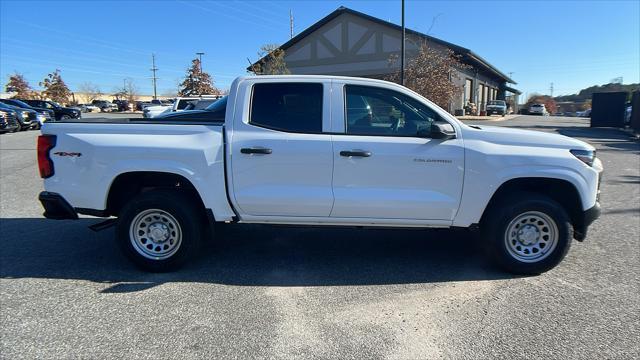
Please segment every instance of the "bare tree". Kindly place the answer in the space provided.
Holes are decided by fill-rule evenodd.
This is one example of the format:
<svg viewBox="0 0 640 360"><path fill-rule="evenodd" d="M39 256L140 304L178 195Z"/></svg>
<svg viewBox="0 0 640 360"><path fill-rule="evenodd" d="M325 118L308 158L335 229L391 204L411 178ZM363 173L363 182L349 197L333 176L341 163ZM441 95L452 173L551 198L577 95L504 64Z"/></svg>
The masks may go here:
<svg viewBox="0 0 640 360"><path fill-rule="evenodd" d="M127 100L130 104L134 104L137 99L139 93L139 89L135 84L132 79L128 78L124 80L123 87L115 90L114 96L119 100Z"/></svg>
<svg viewBox="0 0 640 360"><path fill-rule="evenodd" d="M78 88L79 92L83 93L84 96L87 102L91 102L101 97L103 94L99 87L99 86L96 85L90 82L83 82Z"/></svg>
<svg viewBox="0 0 640 360"><path fill-rule="evenodd" d="M416 56L408 61L405 71L405 86L413 90L427 98L446 110L451 101L460 94L461 86L455 85L454 80L459 79L456 70L462 70L470 67L462 63L459 56L449 49L444 50L440 50L430 47L426 43L422 43ZM400 72L398 71L386 78L390 81L399 82L400 78ZM389 60L389 65L392 66L396 64L398 60L398 55L392 55Z"/></svg>
<svg viewBox="0 0 640 360"><path fill-rule="evenodd" d="M260 47L258 54L260 60L251 66L251 70L250 71L257 75L285 75L290 73L285 61L285 51L280 48L277 44L266 44Z"/></svg>

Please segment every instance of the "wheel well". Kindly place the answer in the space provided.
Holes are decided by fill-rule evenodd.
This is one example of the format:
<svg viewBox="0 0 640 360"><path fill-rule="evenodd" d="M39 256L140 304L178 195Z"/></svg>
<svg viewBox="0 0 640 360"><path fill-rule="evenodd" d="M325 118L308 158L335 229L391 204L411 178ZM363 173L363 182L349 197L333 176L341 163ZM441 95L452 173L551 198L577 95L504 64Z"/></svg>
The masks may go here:
<svg viewBox="0 0 640 360"><path fill-rule="evenodd" d="M565 210L569 216L574 227L579 220L582 212L582 205L579 193L573 184L565 180L549 178L516 178L503 183L493 195L483 214L481 221L482 222L490 209L503 199L511 194L524 191L529 192L538 193L549 197L560 204Z"/></svg>
<svg viewBox="0 0 640 360"><path fill-rule="evenodd" d="M190 181L184 177L178 174L161 172L148 172L129 172L118 175L114 180L109 190L106 210L109 215L117 216L126 202L140 193L154 189L161 188L173 188L187 194L204 210L204 204L198 192Z"/></svg>

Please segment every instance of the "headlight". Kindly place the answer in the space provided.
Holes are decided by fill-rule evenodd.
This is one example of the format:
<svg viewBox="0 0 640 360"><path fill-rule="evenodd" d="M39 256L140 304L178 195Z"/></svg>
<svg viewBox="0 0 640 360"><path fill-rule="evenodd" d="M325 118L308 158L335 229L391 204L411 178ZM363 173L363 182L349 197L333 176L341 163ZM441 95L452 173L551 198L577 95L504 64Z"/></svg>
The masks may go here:
<svg viewBox="0 0 640 360"><path fill-rule="evenodd" d="M594 161L596 157L596 151L594 150L570 150L571 153L577 158L586 164L590 166L592 166Z"/></svg>
<svg viewBox="0 0 640 360"><path fill-rule="evenodd" d="M27 111L22 111L21 114L22 117L26 119L28 119L29 115L29 112Z"/></svg>

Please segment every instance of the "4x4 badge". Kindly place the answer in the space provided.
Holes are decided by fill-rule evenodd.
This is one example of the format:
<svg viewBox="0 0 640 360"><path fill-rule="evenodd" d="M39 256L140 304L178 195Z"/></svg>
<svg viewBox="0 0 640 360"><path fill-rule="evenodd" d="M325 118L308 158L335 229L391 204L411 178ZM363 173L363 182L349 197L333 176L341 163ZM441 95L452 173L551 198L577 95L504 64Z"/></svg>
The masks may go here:
<svg viewBox="0 0 640 360"><path fill-rule="evenodd" d="M79 157L82 155L81 153L77 152L55 152L54 155L62 156Z"/></svg>

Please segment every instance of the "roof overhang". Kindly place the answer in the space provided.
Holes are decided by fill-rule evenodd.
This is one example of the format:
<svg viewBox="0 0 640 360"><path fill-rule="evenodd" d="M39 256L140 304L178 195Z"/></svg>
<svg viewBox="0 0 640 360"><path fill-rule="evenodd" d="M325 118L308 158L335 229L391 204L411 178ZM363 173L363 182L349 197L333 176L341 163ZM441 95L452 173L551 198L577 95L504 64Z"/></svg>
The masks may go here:
<svg viewBox="0 0 640 360"><path fill-rule="evenodd" d="M280 46L280 49L285 50L304 38L335 18L343 14L349 14L360 17L365 19L394 29L399 31L403 30L401 26L343 6L337 9L312 25ZM507 83L518 84L481 57L470 50L460 46L428 35L414 30L405 28L405 33L415 35L425 39L452 49L456 53L467 58L476 64L481 68ZM267 56L264 57L247 67L247 71L252 71L253 65L264 63Z"/></svg>
<svg viewBox="0 0 640 360"><path fill-rule="evenodd" d="M514 88L509 87L505 87L504 90L512 93L515 94L519 95L523 93L522 92Z"/></svg>

